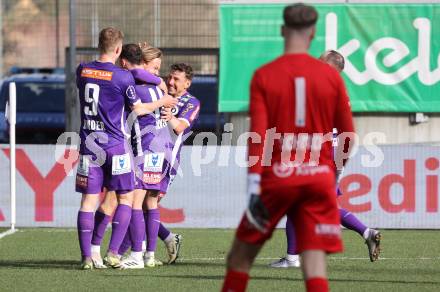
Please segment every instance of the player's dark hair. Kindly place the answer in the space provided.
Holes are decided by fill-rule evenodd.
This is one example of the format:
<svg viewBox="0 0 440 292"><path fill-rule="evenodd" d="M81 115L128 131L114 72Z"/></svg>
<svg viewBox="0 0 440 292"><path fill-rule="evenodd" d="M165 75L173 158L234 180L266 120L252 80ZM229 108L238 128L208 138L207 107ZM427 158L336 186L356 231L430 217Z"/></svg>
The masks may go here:
<svg viewBox="0 0 440 292"><path fill-rule="evenodd" d="M101 54L106 53L108 53L115 48L118 43L123 41L124 36L122 32L122 31L119 30L113 27L108 27L101 30L99 35L99 39L98 48Z"/></svg>
<svg viewBox="0 0 440 292"><path fill-rule="evenodd" d="M140 65L142 62L142 51L140 47L136 44L127 44L123 45L121 53L120 58L126 60L130 63L134 65Z"/></svg>
<svg viewBox="0 0 440 292"><path fill-rule="evenodd" d="M343 56L338 52L334 50L329 50L325 52L324 53L320 58L321 59L327 63L331 63L337 67L342 72L345 66L345 60Z"/></svg>
<svg viewBox="0 0 440 292"><path fill-rule="evenodd" d="M193 75L193 70L191 66L185 63L175 63L170 66L170 72L178 71L183 72L184 72L186 77L188 80L192 80L194 73Z"/></svg>
<svg viewBox="0 0 440 292"><path fill-rule="evenodd" d="M293 4L288 6L284 8L283 15L284 22L284 26L295 30L299 30L303 29L308 28L316 24L318 17L318 13L314 7L302 3Z"/></svg>

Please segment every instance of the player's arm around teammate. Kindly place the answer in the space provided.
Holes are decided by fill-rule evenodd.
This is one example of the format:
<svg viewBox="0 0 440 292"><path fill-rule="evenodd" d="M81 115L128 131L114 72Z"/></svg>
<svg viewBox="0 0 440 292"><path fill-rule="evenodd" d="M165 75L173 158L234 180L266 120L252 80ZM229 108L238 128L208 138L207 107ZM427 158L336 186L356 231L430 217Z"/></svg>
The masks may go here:
<svg viewBox="0 0 440 292"><path fill-rule="evenodd" d="M91 240L94 227L94 210L99 198L99 194L104 187L118 194L118 206L115 212L109 250L108 255L112 265L116 266L118 262L111 259L120 244L130 222L134 183L130 154L126 152L124 131L122 127L125 120L124 115L124 105L132 105L139 101L134 91L134 80L131 75L117 67L115 63L121 52L123 37L122 32L114 28L105 28L100 33L98 46L100 53L98 60L85 64L79 65L77 71L77 82L81 107L81 126L80 135L81 139L80 158L76 180L76 190L82 194L81 206L78 215L78 236L82 257L82 269L90 269L96 267L91 258Z"/></svg>
<svg viewBox="0 0 440 292"><path fill-rule="evenodd" d="M92 259L96 267L102 266L102 262L100 252L100 246L107 226L113 213L116 209L118 205L115 193L110 191L106 195L98 210L95 215L95 226L92 241ZM121 63L124 68L134 71L135 70L143 70L142 63L142 55L140 49L137 45L123 45L121 57ZM133 111L137 114L142 114L151 113L163 106L171 106L175 105L177 101L170 96L166 96L162 99L155 101L146 103L140 102L135 103L132 107ZM139 218L143 218L142 209L142 204L144 197L145 191L136 190L132 196L131 201L133 221L137 222ZM135 242L134 247L134 251L137 256L139 256L138 243L140 237L140 246L142 245L143 235L138 235L140 229L135 227L142 225L141 233L144 229L144 223L135 225L132 238L133 237ZM122 242L119 246L117 251L113 250L111 256L109 257L110 261L115 261L114 258L119 258L120 250L123 244ZM137 55L128 49L133 48L137 49ZM135 110L140 108L140 111Z"/></svg>

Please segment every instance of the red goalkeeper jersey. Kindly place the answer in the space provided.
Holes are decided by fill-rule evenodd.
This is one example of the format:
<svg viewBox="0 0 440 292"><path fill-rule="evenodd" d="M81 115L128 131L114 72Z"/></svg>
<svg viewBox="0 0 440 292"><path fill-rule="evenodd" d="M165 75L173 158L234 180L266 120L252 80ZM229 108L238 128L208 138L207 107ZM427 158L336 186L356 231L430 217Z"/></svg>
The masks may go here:
<svg viewBox="0 0 440 292"><path fill-rule="evenodd" d="M250 141L248 154L250 161L249 173L258 173L262 175L262 186L283 183L291 185L300 185L313 179L313 174L327 168L334 172L331 139L332 128L336 127L339 133L346 132L354 132L351 110L343 80L338 72L325 63L306 54L286 54L256 70L251 83L250 109L251 131L259 134L261 141L254 139ZM318 166L312 168L310 164L311 159L313 134L327 135L327 140L318 151L319 159L313 154L314 161L319 162ZM293 163L280 163L289 160ZM258 162L254 162L258 156Z"/></svg>

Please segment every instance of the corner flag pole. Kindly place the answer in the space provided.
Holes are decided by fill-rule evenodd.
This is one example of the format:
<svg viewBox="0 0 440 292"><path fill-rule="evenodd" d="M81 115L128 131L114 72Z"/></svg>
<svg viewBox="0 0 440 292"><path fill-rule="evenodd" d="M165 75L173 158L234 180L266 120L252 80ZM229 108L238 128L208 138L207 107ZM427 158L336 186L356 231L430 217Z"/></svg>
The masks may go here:
<svg viewBox="0 0 440 292"><path fill-rule="evenodd" d="M14 81L9 84L9 107L10 141L10 184L11 206L11 231L14 232L16 223L16 85Z"/></svg>
<svg viewBox="0 0 440 292"><path fill-rule="evenodd" d="M9 123L10 152L10 202L11 212L10 210L11 218L10 229L4 232L0 233L0 238L10 235L16 232L18 230L15 228L16 222L16 86L15 82L9 82L9 100L6 104L5 112L5 116Z"/></svg>
<svg viewBox="0 0 440 292"><path fill-rule="evenodd" d="M17 114L17 88L14 81L9 84L9 100L6 104L5 112L5 116L9 123L9 141L10 167L9 171L10 177L10 181L9 181L11 193L11 228L4 232L0 233L0 238L7 236L16 232L15 226L16 220L16 204L15 197L16 193L15 189L16 185L15 166L15 126Z"/></svg>

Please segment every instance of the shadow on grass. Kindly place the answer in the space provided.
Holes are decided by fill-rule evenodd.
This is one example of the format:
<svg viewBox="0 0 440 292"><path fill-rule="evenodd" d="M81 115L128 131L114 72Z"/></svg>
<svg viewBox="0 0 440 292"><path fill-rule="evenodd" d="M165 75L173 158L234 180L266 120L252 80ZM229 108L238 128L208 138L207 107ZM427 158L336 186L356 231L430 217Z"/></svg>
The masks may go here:
<svg viewBox="0 0 440 292"><path fill-rule="evenodd" d="M53 269L74 270L78 270L80 265L80 261L70 260L34 260L12 261L6 261L0 260L0 268L20 268L43 269Z"/></svg>

